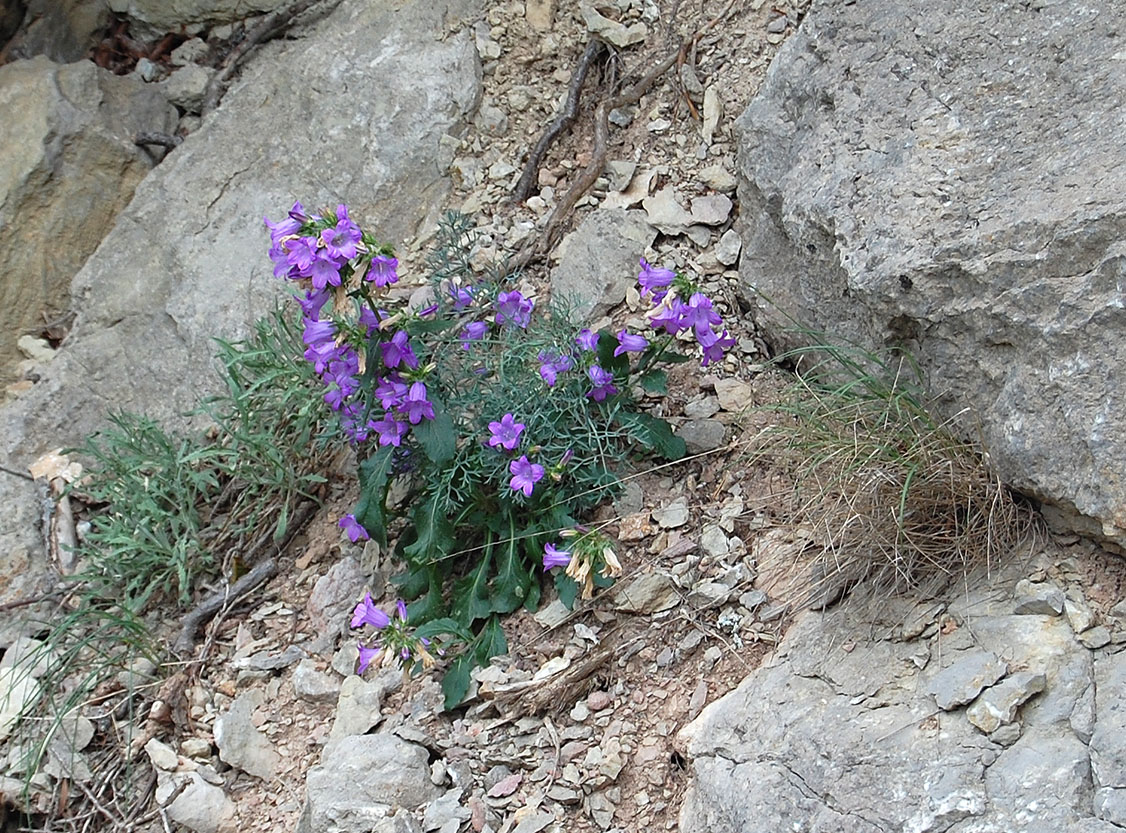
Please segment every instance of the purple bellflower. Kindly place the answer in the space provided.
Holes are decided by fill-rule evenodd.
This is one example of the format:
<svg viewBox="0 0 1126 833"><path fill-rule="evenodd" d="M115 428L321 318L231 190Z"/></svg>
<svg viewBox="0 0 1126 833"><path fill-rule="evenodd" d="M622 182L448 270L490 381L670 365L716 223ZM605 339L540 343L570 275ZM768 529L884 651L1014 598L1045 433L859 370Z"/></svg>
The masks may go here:
<svg viewBox="0 0 1126 833"><path fill-rule="evenodd" d="M509 464L509 471L513 476L510 481L510 487L515 491L522 492L527 498L532 495L534 485L543 478L545 471L543 466L530 462L525 454Z"/></svg>
<svg viewBox="0 0 1126 833"><path fill-rule="evenodd" d="M596 402L602 402L609 396L618 393L618 389L613 384L613 377L612 373L603 369L597 365L592 365L588 371L588 375L594 387L585 394Z"/></svg>
<svg viewBox="0 0 1126 833"><path fill-rule="evenodd" d="M643 352L648 346L648 341L643 336L631 334L624 329L617 333L618 345L612 354L616 357L626 352Z"/></svg>
<svg viewBox="0 0 1126 833"><path fill-rule="evenodd" d="M562 550L557 549L553 543L547 543L545 546L545 553L543 557L543 567L545 571L557 567L567 567L570 563L571 559L571 555L570 551Z"/></svg>
<svg viewBox="0 0 1126 833"><path fill-rule="evenodd" d="M506 413L499 422L489 422L489 428L491 435L487 443L491 447L500 447L510 451L515 449L519 443L519 436L526 428L525 424L516 422L512 413Z"/></svg>

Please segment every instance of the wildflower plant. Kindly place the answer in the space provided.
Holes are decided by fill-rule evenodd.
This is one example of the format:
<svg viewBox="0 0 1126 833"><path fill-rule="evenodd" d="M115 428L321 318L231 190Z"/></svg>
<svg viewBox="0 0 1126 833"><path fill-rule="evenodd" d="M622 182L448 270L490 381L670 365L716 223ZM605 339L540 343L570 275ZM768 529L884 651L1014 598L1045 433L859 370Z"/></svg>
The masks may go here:
<svg viewBox="0 0 1126 833"><path fill-rule="evenodd" d="M305 355L324 384L323 400L338 414L342 431L359 455L360 502L339 524L353 542L370 537L386 547L391 523L386 496L396 478L409 493L394 551L407 567L398 580L403 598L394 616L376 612L368 597L357 609L353 628L375 627L376 642L359 646L363 668L376 661L430 666L430 638L466 644L451 660L443 682L448 707L462 700L472 668L507 649L498 618L523 606L532 611L539 605L546 550L563 567L554 581L565 602L609 584L621 570L610 540L578 525L594 508L615 495L620 483L614 468L631 453L653 454L672 461L683 457L686 448L667 423L638 408L636 391L665 392L665 364L689 360L676 349L679 341L698 341L705 366L733 344L710 302L686 276L641 262L640 286L654 304L648 333L579 330L561 305L540 305L499 268L481 278L468 266L472 224L459 215L449 215L441 225L427 293L410 294L395 286L399 279L393 249L356 225L345 206L311 215L298 202L281 222L268 221L275 274L292 282L303 314Z"/></svg>

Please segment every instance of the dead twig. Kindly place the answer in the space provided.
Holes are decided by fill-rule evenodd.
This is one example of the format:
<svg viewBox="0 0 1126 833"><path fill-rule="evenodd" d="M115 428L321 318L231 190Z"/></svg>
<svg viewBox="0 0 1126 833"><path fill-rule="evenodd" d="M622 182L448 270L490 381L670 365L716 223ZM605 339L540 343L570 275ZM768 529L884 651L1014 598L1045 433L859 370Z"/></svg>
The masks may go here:
<svg viewBox="0 0 1126 833"><path fill-rule="evenodd" d="M564 220L568 217L579 200L588 192L605 168L609 131L608 115L611 110L637 103L677 60L682 61L690 46L727 16L736 0L729 0L723 9L685 41L673 52L660 61L640 80L617 95L602 101L596 109L594 120L594 147L591 160L551 213L540 236L513 257L513 267L518 270L544 257L555 245Z"/></svg>
<svg viewBox="0 0 1126 833"><path fill-rule="evenodd" d="M230 586L213 594L202 601L184 617L182 627L172 645L173 654L185 656L194 649L196 633L205 622L209 620L232 600L244 595L277 574L278 566L276 559L270 557L261 562Z"/></svg>
<svg viewBox="0 0 1126 833"><path fill-rule="evenodd" d="M571 127L578 115L578 108L582 90L590 68L597 58L605 52L606 46L599 38L593 38L588 44L569 81L567 98L560 112L548 127L529 155L523 172L514 190L513 201L522 202L530 196L537 182L539 170L543 158L554 142Z"/></svg>

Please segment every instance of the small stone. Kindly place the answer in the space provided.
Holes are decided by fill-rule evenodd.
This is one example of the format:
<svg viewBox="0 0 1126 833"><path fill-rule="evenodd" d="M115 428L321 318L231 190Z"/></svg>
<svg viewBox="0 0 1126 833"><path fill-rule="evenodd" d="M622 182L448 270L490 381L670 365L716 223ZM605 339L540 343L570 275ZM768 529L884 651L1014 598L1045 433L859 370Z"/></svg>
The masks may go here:
<svg viewBox="0 0 1126 833"><path fill-rule="evenodd" d="M647 510L623 517L619 524L618 540L624 542L638 541L647 538L653 531L650 522L650 514Z"/></svg>
<svg viewBox="0 0 1126 833"><path fill-rule="evenodd" d="M579 702L572 709L569 716L573 720L580 723L585 721L590 715L590 711L586 704Z"/></svg>
<svg viewBox="0 0 1126 833"><path fill-rule="evenodd" d="M679 595L673 579L665 573L654 572L638 576L629 583L616 586L612 592L611 601L616 610L641 614L651 614L670 609L679 602Z"/></svg>
<svg viewBox="0 0 1126 833"><path fill-rule="evenodd" d="M1053 584L1046 582L1033 582L1026 579L1018 581L1015 592L1017 603L1013 610L1015 614L1060 616L1063 612L1066 598L1061 590Z"/></svg>
<svg viewBox="0 0 1126 833"><path fill-rule="evenodd" d="M786 31L788 24L788 18L784 15L779 15L772 18L767 25L767 33L780 34Z"/></svg>
<svg viewBox="0 0 1126 833"><path fill-rule="evenodd" d="M539 813L522 819L510 833L539 833L555 820L553 815L545 813Z"/></svg>
<svg viewBox="0 0 1126 833"><path fill-rule="evenodd" d="M552 29L555 9L555 0L525 0L525 19L532 28L539 32L547 32Z"/></svg>
<svg viewBox="0 0 1126 833"><path fill-rule="evenodd" d="M730 552L730 542L722 529L717 525L706 525L700 537L700 549L706 554L714 558L722 558Z"/></svg>
<svg viewBox="0 0 1126 833"><path fill-rule="evenodd" d="M753 402L753 390L750 384L740 379L734 378L725 378L716 380L715 387L716 395L721 409L730 412L738 412L746 409Z"/></svg>
<svg viewBox="0 0 1126 833"><path fill-rule="evenodd" d="M6 738L19 719L20 715L38 700L41 690L40 682L18 668L2 668L0 672L0 740Z"/></svg>
<svg viewBox="0 0 1126 833"><path fill-rule="evenodd" d="M722 650L714 645L705 650L704 657L705 664L710 668L714 666L722 657Z"/></svg>
<svg viewBox="0 0 1126 833"><path fill-rule="evenodd" d="M115 679L125 690L130 691L155 679L157 667L153 661L145 657L139 657L131 661L127 667L116 674Z"/></svg>
<svg viewBox="0 0 1126 833"><path fill-rule="evenodd" d="M367 681L360 677L352 675L343 681L340 691L335 719L329 736L331 740L354 735L363 735L380 722L382 718L380 707L383 694L382 688L377 681Z"/></svg>
<svg viewBox="0 0 1126 833"><path fill-rule="evenodd" d="M738 233L733 229L728 229L720 238L715 249L715 255L718 262L726 266L733 266L737 264L742 246L742 242Z"/></svg>
<svg viewBox="0 0 1126 833"><path fill-rule="evenodd" d="M176 769L180 760L174 749L156 738L152 738L143 746L154 767L161 770L172 771Z"/></svg>
<svg viewBox="0 0 1126 833"><path fill-rule="evenodd" d="M613 698L608 692L600 690L596 690L589 695L586 702L588 709L592 712L597 712L609 708L613 705Z"/></svg>
<svg viewBox="0 0 1126 833"><path fill-rule="evenodd" d="M767 598L767 594L760 590L753 590L743 594L739 598L739 604L747 610L752 612L766 602Z"/></svg>
<svg viewBox="0 0 1126 833"><path fill-rule="evenodd" d="M1001 726L989 736L991 741L1006 747L1011 745L1019 739L1022 731L1020 723L1016 722L1012 722Z"/></svg>
<svg viewBox="0 0 1126 833"><path fill-rule="evenodd" d="M727 428L723 423L713 419L705 419L703 420L690 420L681 425L676 433L685 441L688 451L694 453L701 453L714 450L725 445Z"/></svg>
<svg viewBox="0 0 1126 833"><path fill-rule="evenodd" d="M482 103L478 108L474 123L478 129L487 135L498 138L508 134L509 124L507 116L503 110L490 103Z"/></svg>
<svg viewBox="0 0 1126 833"><path fill-rule="evenodd" d="M170 52L170 61L173 66L180 67L193 63L203 62L207 57L209 50L207 43L200 38L195 37L186 41Z"/></svg>
<svg viewBox="0 0 1126 833"><path fill-rule="evenodd" d="M733 191L736 187L737 183L735 176L722 166L717 164L709 166L701 170L699 174L699 181L716 191L727 192Z"/></svg>
<svg viewBox="0 0 1126 833"><path fill-rule="evenodd" d="M682 235L693 222L692 215L681 206L673 187L669 186L642 200L642 205L645 211L649 224L657 228L663 233L670 235Z"/></svg>
<svg viewBox="0 0 1126 833"><path fill-rule="evenodd" d="M1082 598L1065 598L1064 607L1064 613L1074 633L1081 634L1095 625L1095 616L1089 605Z"/></svg>
<svg viewBox="0 0 1126 833"><path fill-rule="evenodd" d="M722 583L709 581L704 581L696 585L688 595L687 601L695 610L700 610L718 606L724 603L730 595L730 589Z"/></svg>
<svg viewBox="0 0 1126 833"><path fill-rule="evenodd" d="M702 110L702 137L705 145L711 145L722 113L722 102L715 86L709 86L705 92Z"/></svg>
<svg viewBox="0 0 1126 833"><path fill-rule="evenodd" d="M216 720L214 730L216 744L219 750L220 759L234 767L264 780L274 778L282 759L269 740L255 725L252 718L253 711L262 705L263 697L260 691L256 690L239 696L232 702L228 711Z"/></svg>
<svg viewBox="0 0 1126 833"><path fill-rule="evenodd" d="M610 123L618 127L628 127L633 121L635 117L633 108L625 107L627 108L615 108L610 111L608 115L608 119Z"/></svg>
<svg viewBox="0 0 1126 833"><path fill-rule="evenodd" d="M160 67L148 58L142 57L137 62L134 69L134 73L143 81L147 83L152 82L157 78L160 72Z"/></svg>
<svg viewBox="0 0 1126 833"><path fill-rule="evenodd" d="M43 364L50 362L55 356L57 352L46 340L29 335L22 335L17 340L17 349L31 361Z"/></svg>
<svg viewBox="0 0 1126 833"><path fill-rule="evenodd" d="M637 169L637 163L630 160L611 160L606 163L606 172L609 178L608 186L611 191L624 191L629 185Z"/></svg>
<svg viewBox="0 0 1126 833"><path fill-rule="evenodd" d="M192 63L178 69L167 79L161 83L162 92L170 103L188 113L197 114L201 112L203 101L215 70Z"/></svg>
<svg viewBox="0 0 1126 833"><path fill-rule="evenodd" d="M449 790L439 798L429 803L424 811L422 824L424 832L444 829L444 825L453 822L455 832L462 822L468 820L471 815L470 808L461 806L461 798L464 791L462 788L454 788Z"/></svg>
<svg viewBox="0 0 1126 833"><path fill-rule="evenodd" d="M672 664L674 657L674 652L670 647L666 647L656 656L656 663L659 668L667 667Z"/></svg>
<svg viewBox="0 0 1126 833"><path fill-rule="evenodd" d="M596 825L604 830L608 830L613 824L613 818L617 808L603 792L595 792L587 798L587 808Z"/></svg>
<svg viewBox="0 0 1126 833"><path fill-rule="evenodd" d="M719 193L693 199L691 205L691 219L694 224L700 224L708 226L714 226L724 224L729 216L733 205L732 200L725 195Z"/></svg>
<svg viewBox="0 0 1126 833"><path fill-rule="evenodd" d="M700 712L707 701L708 689L708 685L706 680L700 680L697 685L689 701L689 714L690 718L694 718Z"/></svg>
<svg viewBox="0 0 1126 833"><path fill-rule="evenodd" d="M1095 650L1103 647L1110 643L1111 639L1111 635L1109 631L1105 626L1099 625L1085 631L1078 636L1079 641L1088 649Z"/></svg>
<svg viewBox="0 0 1126 833"><path fill-rule="evenodd" d="M169 819L198 833L227 833L238 829L235 824L235 806L220 787L207 783L198 772L193 771L167 776L157 786L155 797L158 805L164 805L183 783L188 783L166 809Z"/></svg>
<svg viewBox="0 0 1126 833"><path fill-rule="evenodd" d="M996 683L1007 672L1007 665L992 653L984 650L977 649L962 653L954 662L934 675L928 684L927 691L934 696L939 708L949 711L974 700L983 689Z"/></svg>
<svg viewBox="0 0 1126 833"><path fill-rule="evenodd" d="M718 399L714 396L709 395L692 401L686 404L683 409L684 416L691 419L700 420L709 418L715 414L720 408Z"/></svg>
<svg viewBox="0 0 1126 833"><path fill-rule="evenodd" d="M619 22L608 19L591 6L584 3L580 6L583 20L589 31L611 44L621 49L644 41L648 34L648 28L640 21L628 26Z"/></svg>
<svg viewBox="0 0 1126 833"><path fill-rule="evenodd" d="M972 724L986 734L996 731L1001 725L1012 723L1020 706L1034 695L1043 691L1046 685L1046 678L1044 674L1025 671L1011 674L999 683L985 690L967 709L967 717Z"/></svg>
<svg viewBox="0 0 1126 833"><path fill-rule="evenodd" d="M332 702L338 699L341 688L341 682L339 678L320 671L316 668L316 661L307 658L298 663L293 676L293 686L296 695L301 698L310 702Z"/></svg>
<svg viewBox="0 0 1126 833"><path fill-rule="evenodd" d="M686 524L689 516L689 511L686 499L682 497L652 513L653 517L662 529L678 528Z"/></svg>
<svg viewBox="0 0 1126 833"><path fill-rule="evenodd" d="M212 752L212 744L203 738L187 738L181 742L180 749L181 754L188 758L195 760L199 760L210 759Z"/></svg>
<svg viewBox="0 0 1126 833"><path fill-rule="evenodd" d="M553 628L564 622L571 615L571 611L558 599L554 599L547 605L535 614L533 619L544 628Z"/></svg>
<svg viewBox="0 0 1126 833"><path fill-rule="evenodd" d="M491 767L486 773L483 780L484 785L487 792L491 792L495 787L513 776L512 770L508 767L502 764L498 764Z"/></svg>

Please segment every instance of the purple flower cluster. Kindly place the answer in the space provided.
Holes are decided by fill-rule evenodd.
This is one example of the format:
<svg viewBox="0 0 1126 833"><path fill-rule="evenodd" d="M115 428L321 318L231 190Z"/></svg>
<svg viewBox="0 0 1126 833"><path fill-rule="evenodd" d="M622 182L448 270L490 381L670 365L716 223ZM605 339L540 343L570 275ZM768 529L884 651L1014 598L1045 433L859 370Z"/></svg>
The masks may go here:
<svg viewBox="0 0 1126 833"><path fill-rule="evenodd" d="M321 314L334 295L330 287L340 287L348 270L363 271L363 280L383 289L398 280L396 259L384 253L368 253L360 228L349 218L347 205L338 205L335 216L325 218L307 213L298 201L283 220L276 223L266 219L271 235L270 255L275 264L275 275L304 283L307 291L296 299L303 312L305 355L327 388L323 398L340 416L341 428L352 443L364 443L374 431L380 444L399 447L410 426L434 418L433 406L417 371L420 363L405 331L396 331L380 343L380 354L388 373L380 378L376 393L385 411L381 419L371 419L359 395L361 370L360 345L391 323L388 313L363 305L353 325ZM354 541L363 527L341 521L341 525ZM409 384L400 373L413 374Z"/></svg>
<svg viewBox="0 0 1126 833"><path fill-rule="evenodd" d="M514 291L499 293L496 302L496 308L495 323L501 326L514 326L524 329L529 325L532 311L534 307L534 302L526 298L518 291Z"/></svg>
<svg viewBox="0 0 1126 833"><path fill-rule="evenodd" d="M294 280L309 280L316 291L330 286L341 286L343 269L366 252L361 230L349 217L347 206L342 204L337 207L336 215L327 219L307 214L300 202L296 202L286 218L276 223L266 218L265 222L271 233L271 245L269 255L274 264L274 275ZM395 271L398 261L384 255L375 255L365 277L381 287L398 280Z"/></svg>
<svg viewBox="0 0 1126 833"><path fill-rule="evenodd" d="M699 291L690 291L686 281L669 270L653 267L642 257L639 279L643 295L652 295L655 306L649 313L650 322L655 330L663 330L672 336L689 329L703 350L702 366L706 367L713 362L722 360L725 354L736 342L722 326L722 319L714 309L712 301ZM682 299L681 294L689 295L687 303Z"/></svg>
<svg viewBox="0 0 1126 833"><path fill-rule="evenodd" d="M540 369L540 375L548 386L555 386L558 375L574 369L576 361L568 354L558 354L551 351L540 351L537 358L541 364Z"/></svg>
<svg viewBox="0 0 1126 833"><path fill-rule="evenodd" d="M357 674L361 675L382 655L379 665L389 665L397 660L406 668L420 661L424 668L433 667L435 660L429 650L431 643L428 638L415 636L408 628L408 614L406 605L401 599L396 602L396 613L391 617L375 606L370 594L366 592L363 599L355 608L349 625L353 630L369 625L378 631L370 645L366 645L361 641L357 643L359 658Z"/></svg>

